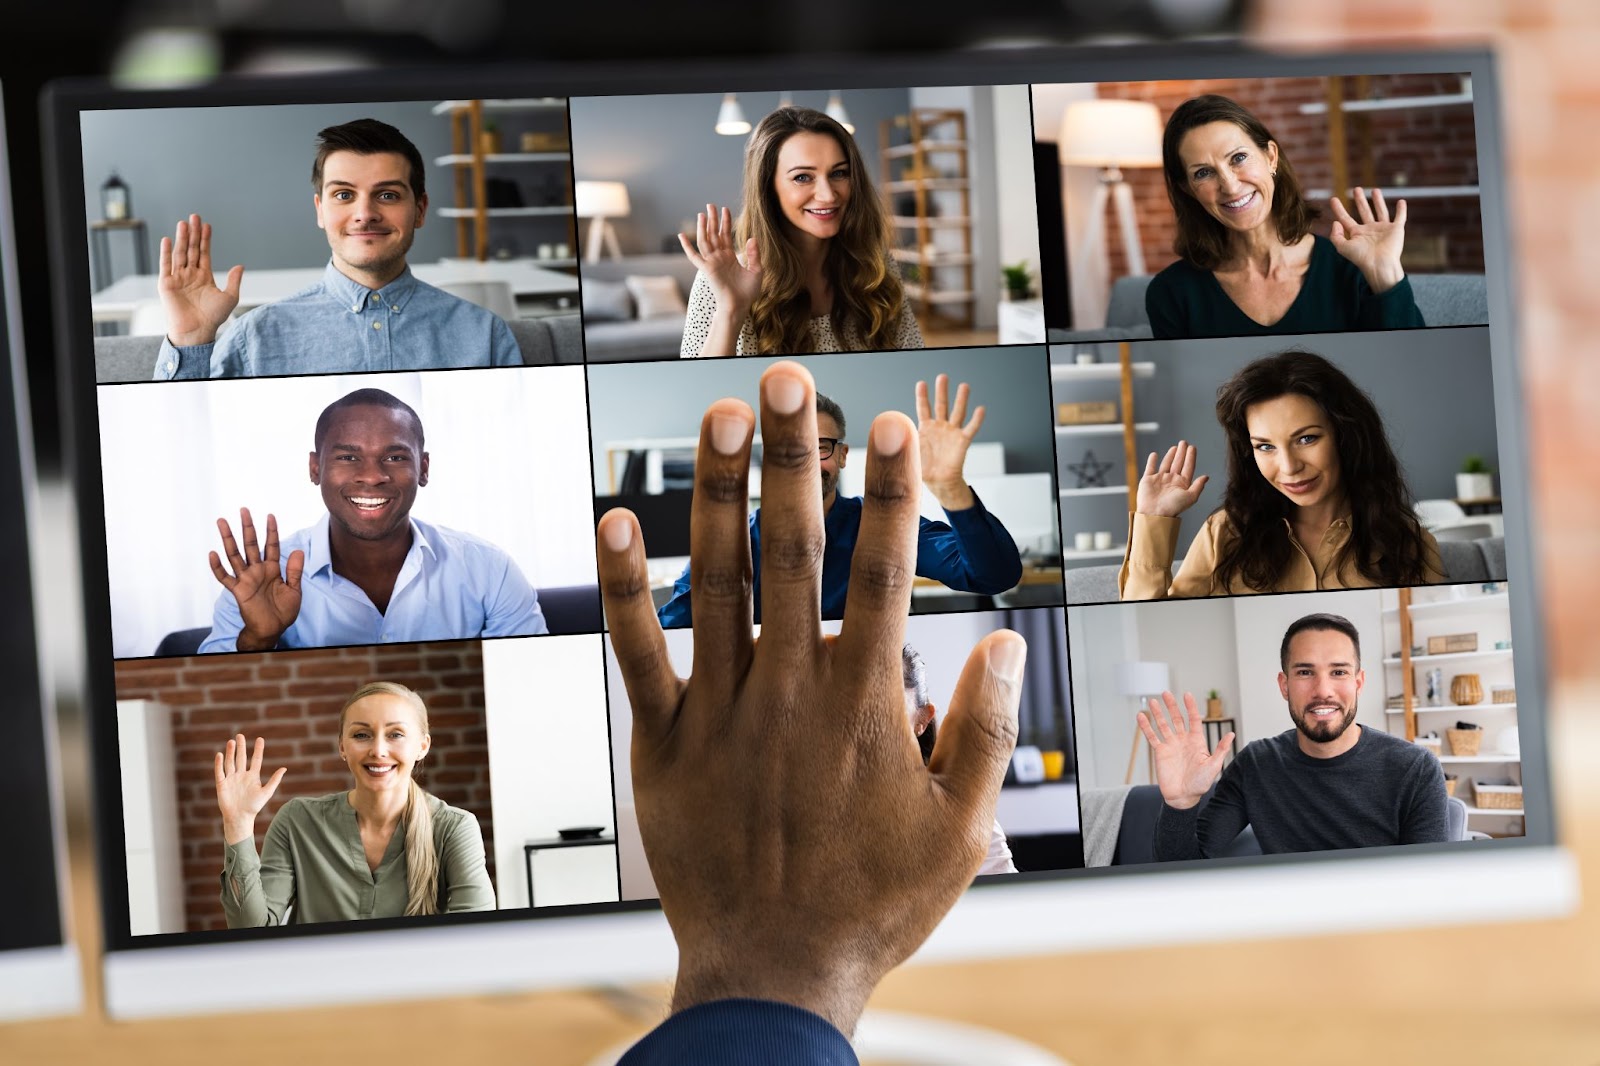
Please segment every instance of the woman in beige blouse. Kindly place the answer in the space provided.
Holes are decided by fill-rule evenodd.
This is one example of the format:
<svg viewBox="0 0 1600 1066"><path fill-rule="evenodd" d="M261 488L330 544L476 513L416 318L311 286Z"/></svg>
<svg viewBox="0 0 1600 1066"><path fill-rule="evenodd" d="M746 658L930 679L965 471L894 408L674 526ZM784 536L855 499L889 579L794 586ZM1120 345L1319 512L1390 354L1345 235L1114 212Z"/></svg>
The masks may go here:
<svg viewBox="0 0 1600 1066"><path fill-rule="evenodd" d="M683 250L698 270L690 295L680 355L686 357L922 348L923 342L892 256L890 222L852 135L823 112L793 106L776 109L757 125L746 146L743 175L743 209L735 223L728 208L710 204L697 217L695 234L678 234Z"/></svg>
<svg viewBox="0 0 1600 1066"><path fill-rule="evenodd" d="M1210 515L1191 544L1176 577L1171 574L1181 514L1197 501L1210 475L1195 476L1196 448L1182 440L1160 459L1152 452L1137 488L1135 512L1130 516L1129 546L1118 580L1122 600L1423 584L1446 582L1435 540L1422 526L1375 404L1347 376L1322 356L1302 351L1287 351L1248 364L1219 390L1215 409L1228 445L1228 483L1222 507Z"/></svg>
<svg viewBox="0 0 1600 1066"><path fill-rule="evenodd" d="M431 748L426 705L414 691L392 682L371 682L356 691L341 709L338 752L354 780L354 788L324 797L291 799L273 817L259 858L255 849L254 822L286 775L283 767L261 782L264 742L259 736L249 756L244 735L235 736L215 758L215 780L225 844L221 897L229 928L494 909L495 897L486 869L483 835L474 814L448 805L420 788L413 775Z"/></svg>

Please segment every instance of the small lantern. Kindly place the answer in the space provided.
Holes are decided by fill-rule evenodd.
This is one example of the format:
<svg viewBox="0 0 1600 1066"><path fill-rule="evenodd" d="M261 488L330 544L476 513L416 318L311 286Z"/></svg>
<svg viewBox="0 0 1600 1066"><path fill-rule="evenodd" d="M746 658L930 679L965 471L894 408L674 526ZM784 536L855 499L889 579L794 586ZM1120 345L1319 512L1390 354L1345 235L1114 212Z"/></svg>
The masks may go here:
<svg viewBox="0 0 1600 1066"><path fill-rule="evenodd" d="M103 218L109 221L123 221L131 217L131 199L128 187L114 171L101 187Z"/></svg>

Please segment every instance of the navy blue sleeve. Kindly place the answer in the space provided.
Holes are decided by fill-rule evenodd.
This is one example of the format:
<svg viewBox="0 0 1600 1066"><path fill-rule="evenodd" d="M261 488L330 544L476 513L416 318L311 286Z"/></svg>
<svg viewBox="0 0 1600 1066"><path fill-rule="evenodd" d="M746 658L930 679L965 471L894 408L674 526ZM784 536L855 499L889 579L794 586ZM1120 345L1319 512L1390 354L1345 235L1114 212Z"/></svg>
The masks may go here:
<svg viewBox="0 0 1600 1066"><path fill-rule="evenodd" d="M974 492L974 507L946 514L950 525L922 518L919 529L916 575L938 580L953 590L989 595L1006 592L1018 584L1023 570L1020 554L1009 532L985 507Z"/></svg>
<svg viewBox="0 0 1600 1066"><path fill-rule="evenodd" d="M753 999L729 999L699 1005L670 1016L624 1055L617 1066L854 1066L859 1066L859 1060L846 1038L832 1025L814 1013L787 1004Z"/></svg>
<svg viewBox="0 0 1600 1066"><path fill-rule="evenodd" d="M672 597L658 611L659 623L663 629L688 626L692 624L690 595L691 579L690 565L686 564L681 574L674 584Z"/></svg>

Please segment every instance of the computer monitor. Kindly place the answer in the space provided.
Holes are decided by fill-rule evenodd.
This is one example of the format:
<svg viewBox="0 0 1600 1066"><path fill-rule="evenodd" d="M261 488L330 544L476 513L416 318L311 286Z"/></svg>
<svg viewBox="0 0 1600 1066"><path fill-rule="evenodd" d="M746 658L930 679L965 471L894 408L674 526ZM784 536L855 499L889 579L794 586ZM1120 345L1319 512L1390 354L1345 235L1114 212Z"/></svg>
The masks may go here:
<svg viewBox="0 0 1600 1066"><path fill-rule="evenodd" d="M8 680L7 742L0 746L0 799L12 814L15 852L7 864L19 874L0 879L0 1021L71 1012L81 1006L80 960L71 942L67 911L67 850L60 798L59 762L50 675L43 665L33 563L39 557L33 533L40 511L30 423L17 284L18 272L9 181L9 158L4 130L0 128L0 346L9 370L0 376L0 497L0 554L8 561L0 578L0 605L5 621L0 644L0 669Z"/></svg>
<svg viewBox="0 0 1600 1066"><path fill-rule="evenodd" d="M133 93L71 82L48 92L54 254L80 495L108 1007L117 1016L257 1008L669 975L674 948L655 904L629 799L627 706L595 599L594 499L656 495L676 543L646 547L668 644L683 663L693 640L682 524L700 412L717 396L751 396L760 368L781 354L802 360L831 400L818 452L846 560L861 427L879 410L985 406L964 459L962 491L933 496L907 640L923 654L931 707L946 703L955 648L1001 625L1025 631L1033 648L1020 741L990 841L994 861L917 957L935 959L1558 914L1577 898L1572 862L1558 844L1548 769L1543 671L1494 59L1483 51L1282 56L1198 46L611 67L598 64L218 81L197 89ZM709 205L778 260L792 231L837 244L822 302L782 301L718 318L719 289L685 251ZM1195 823L1175 817L1135 713L1165 689L1195 694L1209 750L1231 731L1238 747ZM360 828L408 774L427 791L439 877L409 884L411 841L362 850ZM1296 807L1283 789L1371 757L1394 811L1350 813L1348 782ZM823 153L770 168L772 198L743 202L742 175L790 142ZM1184 506L1139 497L1148 459L1183 440L1198 457L1147 466ZM1337 671L1285 636L1311 614L1315 639L1339 641ZM1273 358L1303 376L1251 399L1247 387ZM849 589L824 564L823 616L833 625ZM1212 137L1161 146L1180 109ZM382 988L346 979L352 953L387 976ZM1275 236L1252 261L1229 233ZM1053 141L1059 181L1034 183ZM1267 753L1296 769L1260 776ZM1349 195L1379 185L1388 205Z"/></svg>

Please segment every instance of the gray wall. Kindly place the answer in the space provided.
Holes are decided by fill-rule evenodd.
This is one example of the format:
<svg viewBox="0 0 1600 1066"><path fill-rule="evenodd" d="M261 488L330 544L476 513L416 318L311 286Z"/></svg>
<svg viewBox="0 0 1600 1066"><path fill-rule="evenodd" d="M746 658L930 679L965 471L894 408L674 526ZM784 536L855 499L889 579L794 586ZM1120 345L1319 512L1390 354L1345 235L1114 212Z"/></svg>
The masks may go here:
<svg viewBox="0 0 1600 1066"><path fill-rule="evenodd" d="M1044 348L1028 347L806 356L798 359L814 376L819 390L839 402L848 420L847 437L857 450L864 444L872 418L882 411L900 410L915 419L915 383L949 373L952 387L964 380L972 386L972 401L986 407L986 419L976 439L1004 444L1007 474L1050 471L1054 463ZM758 378L776 359L738 358L595 366L589 368L589 400L596 486L607 486L604 447L609 440L697 436L703 411L717 399L734 395L756 406Z"/></svg>
<svg viewBox="0 0 1600 1066"><path fill-rule="evenodd" d="M114 168L130 188L134 215L148 222L151 269L156 268L158 240L194 211L214 226L213 261L220 270L237 263L258 268L317 266L326 262L330 251L323 232L316 227L310 178L316 132L327 126L368 116L393 124L416 144L426 163L430 209L454 205L453 168L434 166L433 159L450 151L450 119L430 113L435 101L197 108L88 112L82 118L86 218L101 218L100 187ZM505 244L516 254L530 255L538 241L566 241L566 221L557 219L496 220L491 232L491 248ZM411 261L425 262L455 255L455 223L430 212L412 247ZM550 181L565 182L566 168L553 163L502 168L523 187L524 202L534 203ZM495 114L514 150L520 128L562 128L565 113L552 110L521 115ZM128 239L117 234L112 242L118 256L113 268L118 275L132 270Z"/></svg>
<svg viewBox="0 0 1600 1066"><path fill-rule="evenodd" d="M1140 465L1151 450L1161 453L1181 439L1197 444L1197 472L1212 475L1198 503L1183 516L1179 542L1181 555L1210 512L1221 504L1226 481L1224 438L1213 411L1217 387L1246 362L1294 346L1326 356L1372 397L1384 420L1390 443L1402 463L1411 491L1419 499L1456 497L1454 477L1467 454L1480 455L1499 471L1487 328L1450 328L1267 338L1141 342L1133 344L1132 360L1154 362L1154 378L1135 381L1135 410L1138 420L1160 422L1160 432L1140 435ZM1120 496L1071 498L1062 504L1063 537L1068 545L1078 530L1110 529L1119 544L1126 534L1126 500ZM1064 465L1078 460L1084 447L1094 447L1098 459L1118 461L1107 484L1122 483L1121 440L1109 437L1085 445L1078 439L1062 450L1061 487L1072 488L1078 483ZM1055 388L1057 400L1116 399L1116 382ZM1071 362L1073 351L1096 350L1103 361L1116 360L1116 344L1052 346L1051 362Z"/></svg>
<svg viewBox="0 0 1600 1066"><path fill-rule="evenodd" d="M663 240L687 227L692 232L695 214L709 202L729 206L736 216L741 202L741 179L746 136L719 135L712 129L722 100L721 93L647 96L574 98L570 103L575 177L579 180L616 180L628 184L631 216L613 221L623 254L642 254L663 251ZM912 98L906 89L844 91L841 99L856 129L855 135L875 183L879 180L879 121L907 112ZM739 93L738 101L752 125L779 105L780 92ZM794 105L824 109L827 91L793 91Z"/></svg>

